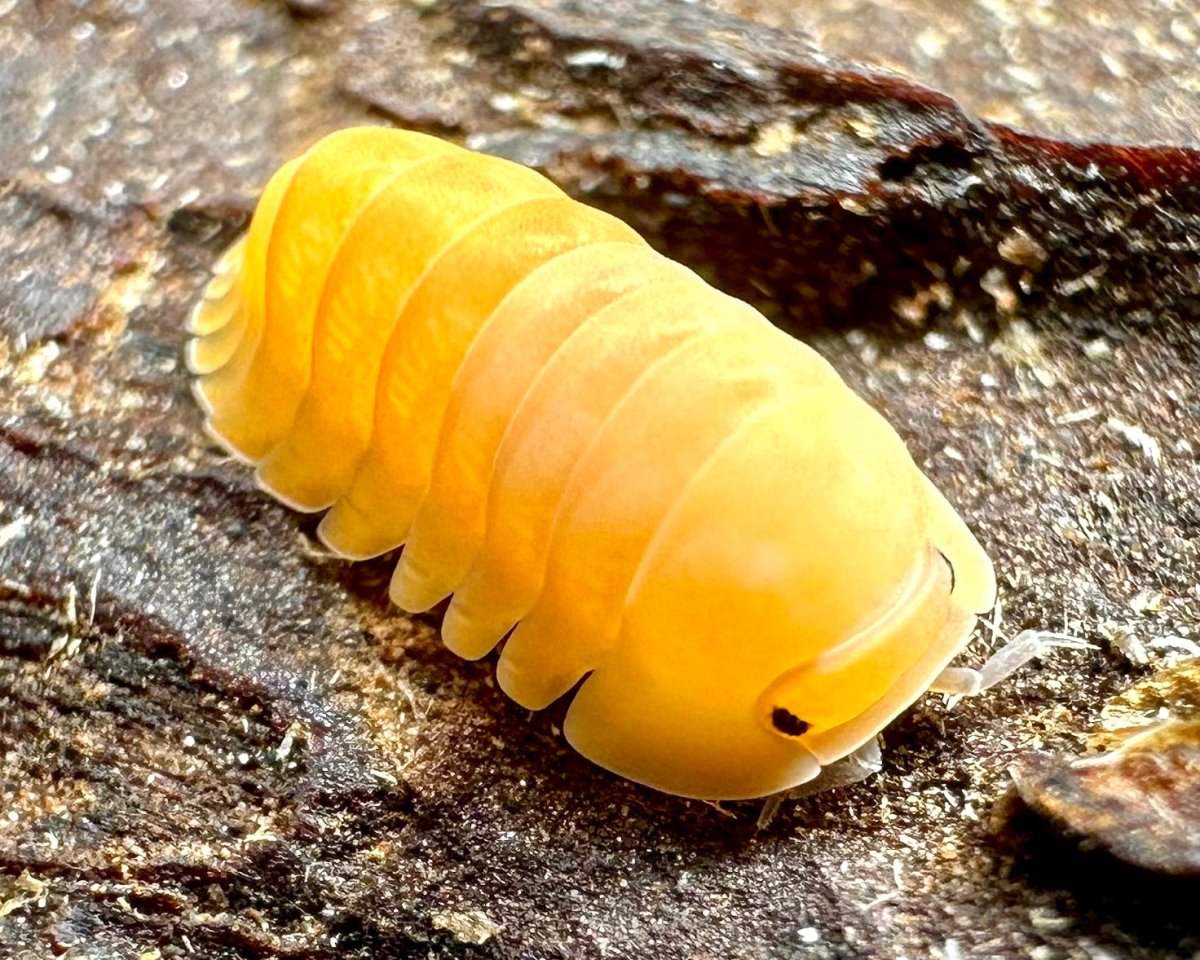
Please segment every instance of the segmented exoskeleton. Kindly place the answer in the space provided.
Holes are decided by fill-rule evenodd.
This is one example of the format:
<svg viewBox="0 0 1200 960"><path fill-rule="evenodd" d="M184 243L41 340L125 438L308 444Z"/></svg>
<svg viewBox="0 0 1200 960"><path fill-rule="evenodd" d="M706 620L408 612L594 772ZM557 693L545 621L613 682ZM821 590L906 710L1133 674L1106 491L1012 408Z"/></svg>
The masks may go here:
<svg viewBox="0 0 1200 960"><path fill-rule="evenodd" d="M188 356L212 436L255 466L262 487L299 511L326 511L319 535L337 554L362 559L405 545L390 590L400 608L422 612L453 592L443 627L444 642L463 657L483 657L515 626L499 660L498 682L515 701L538 710L586 678L569 708L565 736L585 755L611 770L666 791L705 798L757 797L795 786L863 744L924 691L963 645L996 590L990 562L956 513L916 467L898 436L817 354L651 248L629 226L568 197L537 172L415 133L368 127L335 133L283 167L267 185L247 235L225 254L192 321Z"/></svg>

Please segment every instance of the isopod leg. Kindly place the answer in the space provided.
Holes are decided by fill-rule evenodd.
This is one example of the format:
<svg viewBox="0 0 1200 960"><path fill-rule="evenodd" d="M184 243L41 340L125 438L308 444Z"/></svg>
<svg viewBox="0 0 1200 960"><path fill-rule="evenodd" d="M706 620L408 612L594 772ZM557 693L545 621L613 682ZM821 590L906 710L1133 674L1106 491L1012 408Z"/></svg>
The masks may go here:
<svg viewBox="0 0 1200 960"><path fill-rule="evenodd" d="M880 737L874 736L850 754L827 766L822 767L814 778L805 783L766 798L756 824L759 830L766 829L774 819L784 802L800 799L833 789L852 785L867 779L879 772L883 765Z"/></svg>
<svg viewBox="0 0 1200 960"><path fill-rule="evenodd" d="M1010 677L1031 661L1057 649L1095 649L1092 645L1078 638L1066 635L1028 630L1017 635L1013 640L1001 647L979 668L947 667L931 682L930 691L955 696L972 696L982 693Z"/></svg>

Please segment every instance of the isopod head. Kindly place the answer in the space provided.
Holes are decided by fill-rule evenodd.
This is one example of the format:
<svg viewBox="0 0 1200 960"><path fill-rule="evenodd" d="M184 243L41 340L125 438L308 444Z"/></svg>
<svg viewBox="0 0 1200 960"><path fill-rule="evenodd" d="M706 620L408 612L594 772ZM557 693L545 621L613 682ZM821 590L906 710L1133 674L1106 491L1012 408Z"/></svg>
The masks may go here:
<svg viewBox="0 0 1200 960"><path fill-rule="evenodd" d="M827 407L817 391L765 414L732 438L695 478L656 536L627 600L619 642L596 667L573 700L564 731L574 747L600 765L667 792L691 797L734 799L768 795L798 785L869 740L920 694L962 647L975 625L974 611L990 607L994 588L989 561L953 512L944 511L893 430L860 400ZM787 497L779 496L778 472L790 478Z"/></svg>

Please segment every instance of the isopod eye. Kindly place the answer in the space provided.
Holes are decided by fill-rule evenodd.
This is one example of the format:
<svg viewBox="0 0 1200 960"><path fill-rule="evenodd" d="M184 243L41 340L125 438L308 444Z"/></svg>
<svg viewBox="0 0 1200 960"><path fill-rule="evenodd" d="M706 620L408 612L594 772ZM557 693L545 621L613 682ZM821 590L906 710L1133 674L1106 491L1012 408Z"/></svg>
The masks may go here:
<svg viewBox="0 0 1200 960"><path fill-rule="evenodd" d="M784 707L775 706L771 714L771 723L775 730L788 737L798 737L806 734L812 725L803 720Z"/></svg>

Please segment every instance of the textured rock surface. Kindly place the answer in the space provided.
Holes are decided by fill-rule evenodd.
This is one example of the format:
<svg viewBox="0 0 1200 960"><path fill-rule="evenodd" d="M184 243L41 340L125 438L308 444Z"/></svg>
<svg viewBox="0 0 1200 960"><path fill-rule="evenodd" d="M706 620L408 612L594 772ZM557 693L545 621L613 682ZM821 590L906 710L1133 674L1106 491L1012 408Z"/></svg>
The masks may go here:
<svg viewBox="0 0 1200 960"><path fill-rule="evenodd" d="M1008 768L1033 749L1081 752L1106 700L1197 638L1200 507L1198 349L1200 166L1170 97L1094 73L1094 58L1058 56L1054 28L987 4L820 3L809 21L789 3L555 2L316 3L0 0L0 952L16 956L372 957L1192 956L1200 947L1191 881L1153 878L1062 842L1027 816L1007 817ZM753 804L720 809L650 793L595 770L563 746L555 711L529 718L494 690L488 663L466 664L439 648L435 618L409 621L385 606L386 562L350 566L321 554L311 521L275 505L203 440L180 360L184 316L218 250L240 228L266 175L285 157L328 129L383 115L540 164L574 192L627 216L658 243L801 332L898 426L920 461L967 514L998 562L1005 629L1065 629L1095 641L1094 653L1054 656L986 698L951 709L928 697L887 732L886 770L871 781L789 805L760 833ZM1138 74L1194 83L1196 62L1170 59L1195 25L1180 4L1102 4L1104 23L1038 4L1093 52L1117 34L1139 45ZM1016 65L1091 96L1041 101L991 81ZM1153 148L1069 145L1051 134L1158 144ZM968 653L977 662L993 643L985 632ZM1020 134L976 115L1024 123Z"/></svg>

